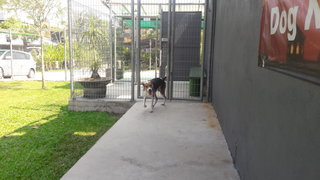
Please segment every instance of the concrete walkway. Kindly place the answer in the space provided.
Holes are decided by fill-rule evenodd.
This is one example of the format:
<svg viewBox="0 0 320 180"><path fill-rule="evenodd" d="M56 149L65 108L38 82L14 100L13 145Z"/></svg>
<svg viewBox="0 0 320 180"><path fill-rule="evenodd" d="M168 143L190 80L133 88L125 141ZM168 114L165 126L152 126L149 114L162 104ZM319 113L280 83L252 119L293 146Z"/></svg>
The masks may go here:
<svg viewBox="0 0 320 180"><path fill-rule="evenodd" d="M212 106L208 104L198 103L194 103L168 102L166 106L160 106L161 100L159 101L155 108L153 113L149 113L150 107L144 109L141 102L136 103L86 154L64 175L62 179L67 180L93 179L100 180L105 179L116 180L239 180L239 176L233 166L226 142ZM150 100L147 104L150 106Z"/></svg>

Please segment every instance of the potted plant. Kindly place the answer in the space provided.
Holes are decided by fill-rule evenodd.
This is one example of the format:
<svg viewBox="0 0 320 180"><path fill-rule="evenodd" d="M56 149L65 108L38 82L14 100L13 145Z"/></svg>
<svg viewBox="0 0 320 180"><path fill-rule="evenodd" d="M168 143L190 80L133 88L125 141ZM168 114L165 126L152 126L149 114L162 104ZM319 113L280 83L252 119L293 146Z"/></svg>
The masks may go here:
<svg viewBox="0 0 320 180"><path fill-rule="evenodd" d="M81 50L82 58L85 58L89 63L89 68L91 72L91 76L87 78L83 78L78 81L83 87L84 95L85 98L104 98L106 95L106 86L112 79L100 77L99 72L103 64L103 52L104 54L103 44L105 44L107 40L106 32L101 26L102 22L99 18L91 15L92 16L87 16L86 22L87 21L85 29L82 33L81 44L83 45L80 47L87 47Z"/></svg>

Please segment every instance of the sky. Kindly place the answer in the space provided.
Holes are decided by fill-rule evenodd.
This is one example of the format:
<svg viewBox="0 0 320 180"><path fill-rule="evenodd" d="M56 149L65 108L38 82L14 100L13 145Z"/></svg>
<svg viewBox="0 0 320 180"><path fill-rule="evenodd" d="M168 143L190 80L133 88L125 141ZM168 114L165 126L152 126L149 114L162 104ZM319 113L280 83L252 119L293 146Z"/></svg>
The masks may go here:
<svg viewBox="0 0 320 180"><path fill-rule="evenodd" d="M49 20L50 24L50 25L57 26L60 24L61 20L62 19L67 22L67 0L59 0L61 3L62 8L65 8L65 12L62 18L60 19L52 18ZM13 12L9 12L4 10L0 10L0 19L8 19L10 17L14 15L14 13ZM20 11L18 19L19 18L22 21L26 23L30 23L31 25L32 21L26 17L28 16Z"/></svg>

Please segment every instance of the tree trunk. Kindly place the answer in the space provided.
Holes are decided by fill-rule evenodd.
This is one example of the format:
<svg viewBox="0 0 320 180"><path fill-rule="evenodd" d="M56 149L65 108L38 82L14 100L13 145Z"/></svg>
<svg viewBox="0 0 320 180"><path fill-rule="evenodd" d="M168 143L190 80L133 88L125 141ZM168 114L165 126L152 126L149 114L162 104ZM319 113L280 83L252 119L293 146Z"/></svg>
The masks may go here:
<svg viewBox="0 0 320 180"><path fill-rule="evenodd" d="M40 41L41 45L41 65L42 81L42 89L46 89L44 75L45 70L44 59L43 39L42 31L40 29L40 37L41 43Z"/></svg>

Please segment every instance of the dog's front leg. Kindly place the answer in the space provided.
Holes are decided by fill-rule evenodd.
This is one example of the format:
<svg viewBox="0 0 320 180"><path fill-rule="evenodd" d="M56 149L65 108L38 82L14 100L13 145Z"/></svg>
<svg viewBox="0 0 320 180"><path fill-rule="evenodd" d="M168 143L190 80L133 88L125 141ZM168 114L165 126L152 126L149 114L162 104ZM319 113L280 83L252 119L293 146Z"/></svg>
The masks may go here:
<svg viewBox="0 0 320 180"><path fill-rule="evenodd" d="M144 97L144 108L146 108L147 107L146 102L146 94Z"/></svg>

